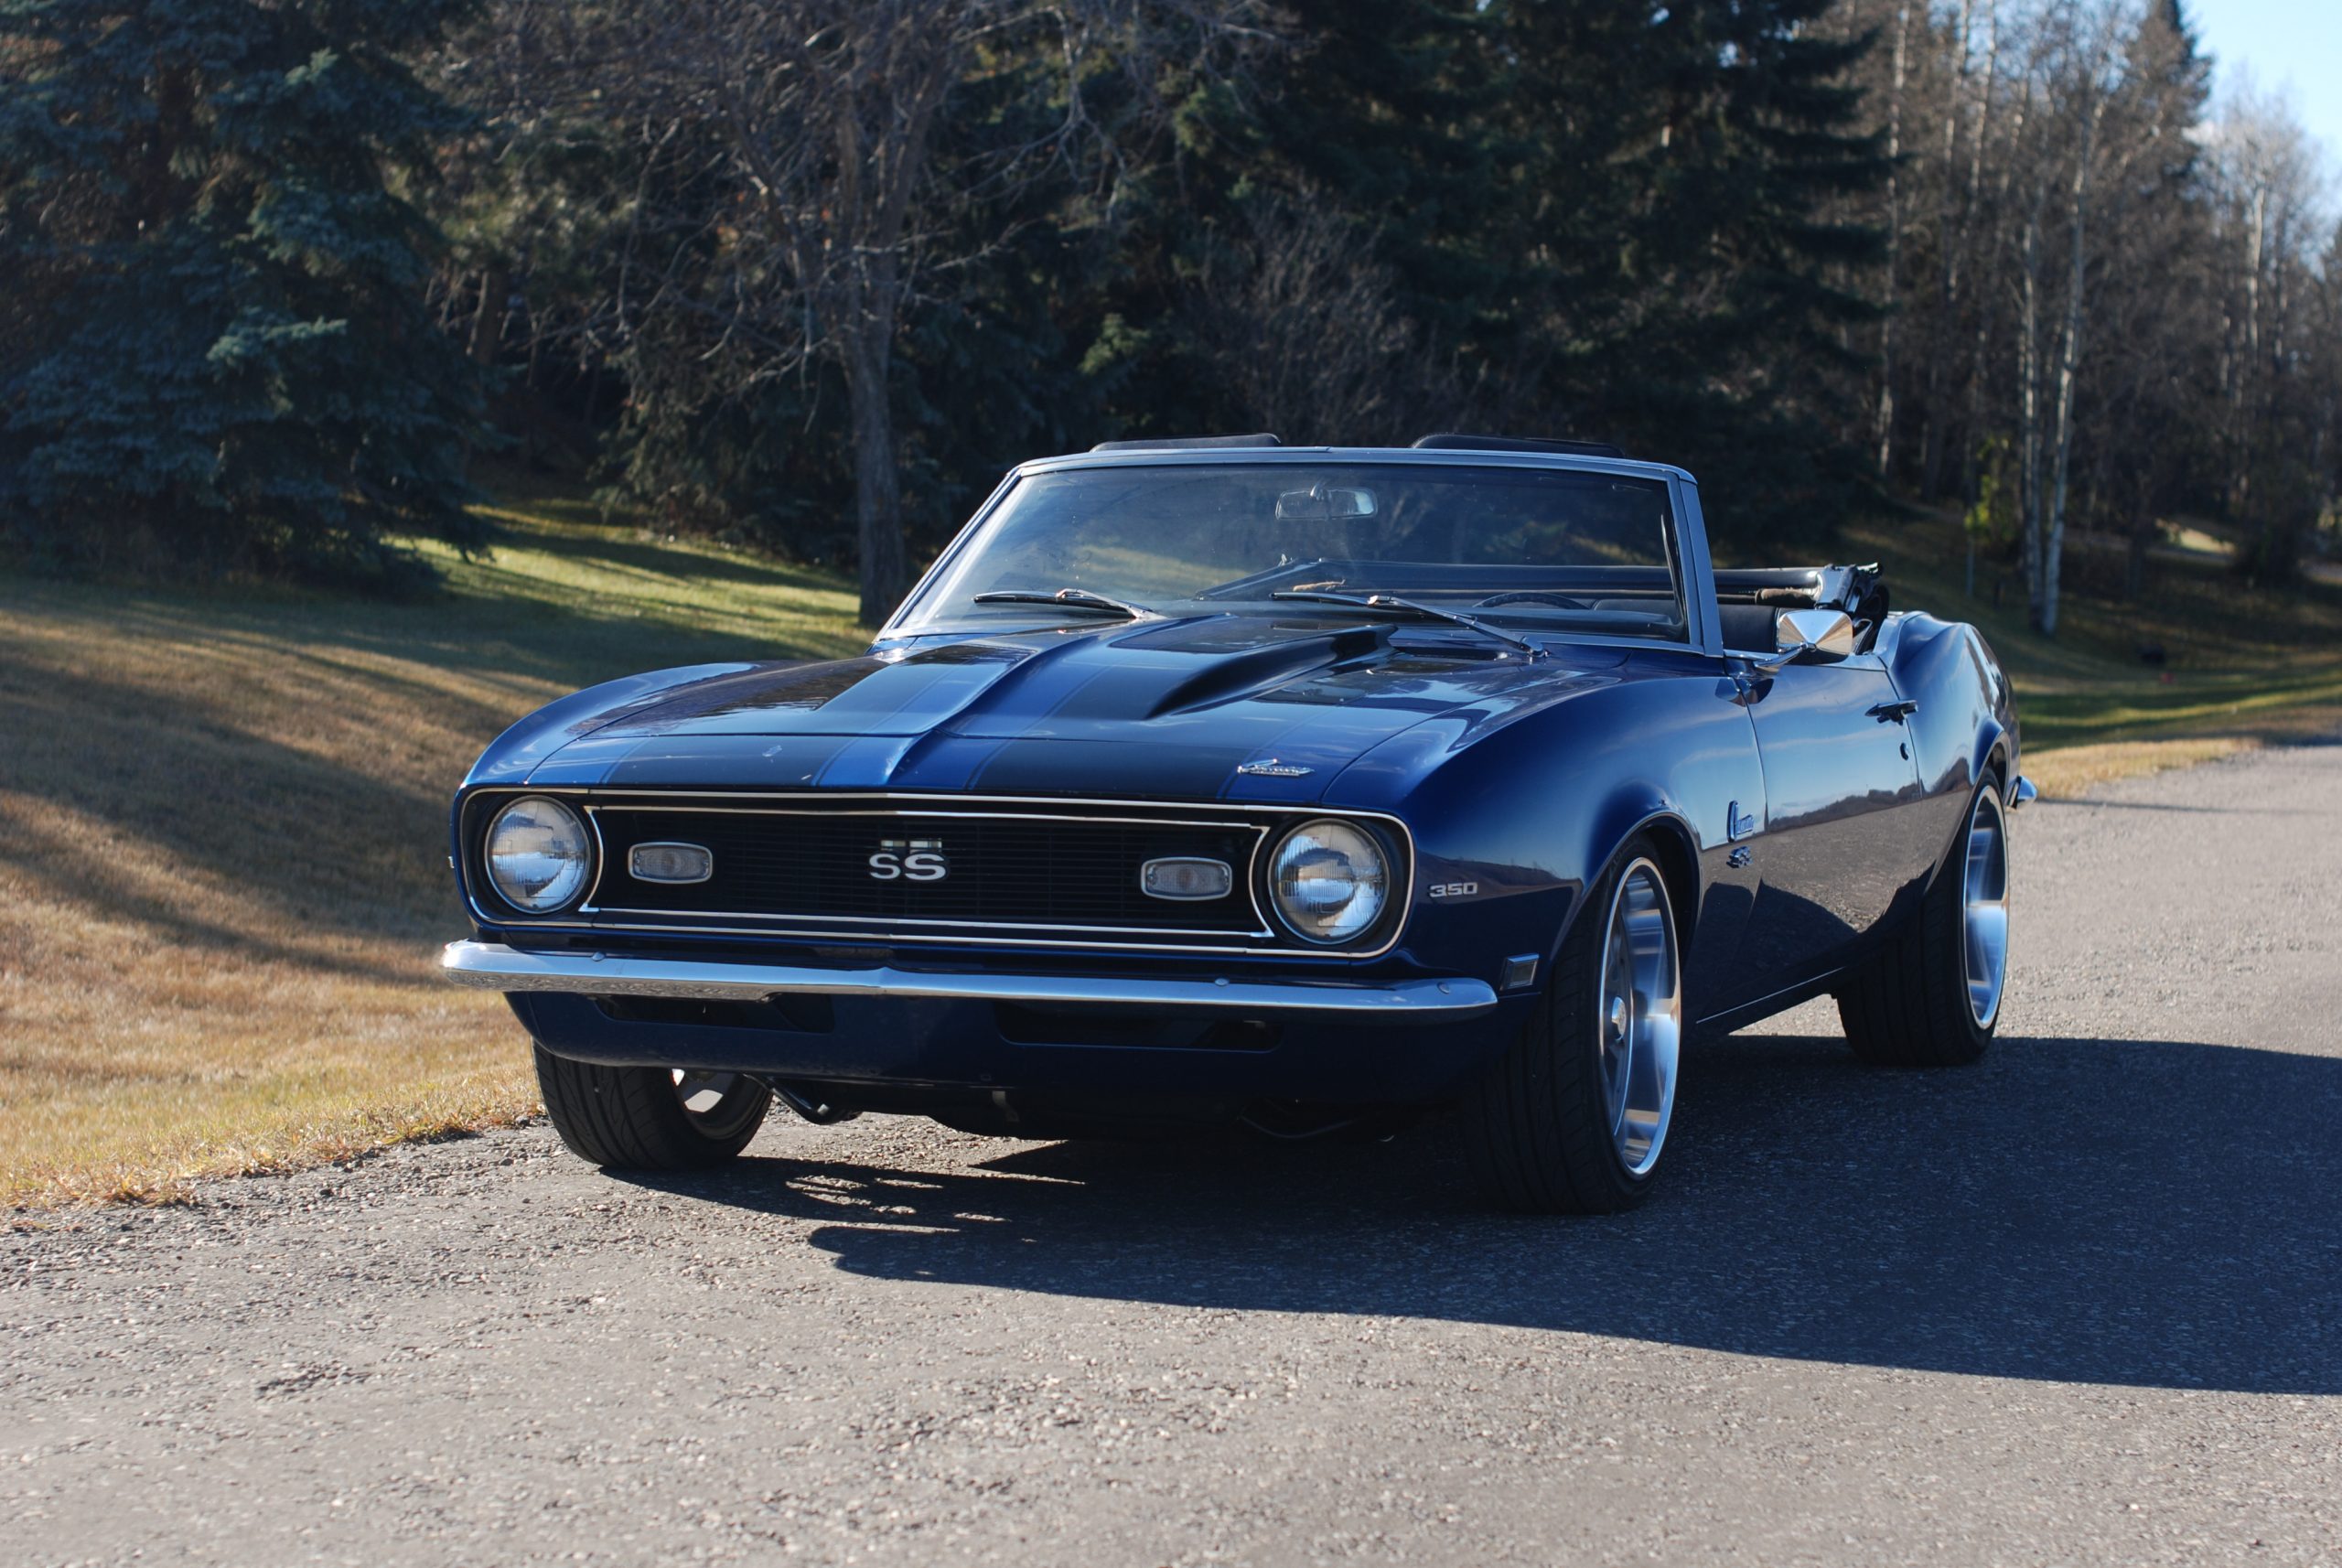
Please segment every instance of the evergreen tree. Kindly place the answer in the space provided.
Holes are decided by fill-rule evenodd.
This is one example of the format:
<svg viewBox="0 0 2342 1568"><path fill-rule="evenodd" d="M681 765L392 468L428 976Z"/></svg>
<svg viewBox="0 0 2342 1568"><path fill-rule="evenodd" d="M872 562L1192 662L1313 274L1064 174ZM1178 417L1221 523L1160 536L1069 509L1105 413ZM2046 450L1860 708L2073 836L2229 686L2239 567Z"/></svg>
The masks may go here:
<svg viewBox="0 0 2342 1568"><path fill-rule="evenodd" d="M1290 441L1403 442L1432 428L1471 424L1476 387L1507 390L1510 378L1490 372L1507 351L1503 268L1485 250L1509 152L1495 115L1488 17L1477 0L1287 0L1284 47L1253 62L1242 80L1202 82L1181 103L1176 156L1140 172L1125 192L1120 242L1090 300L1102 314L1069 330L1092 345L1085 360L1116 428L1133 435L1273 428Z"/></svg>
<svg viewBox="0 0 2342 1568"><path fill-rule="evenodd" d="M463 477L465 447L478 428L478 391L470 363L426 316L421 286L436 237L403 187L431 166L434 143L461 122L404 64L466 8L460 0L0 0L0 267L21 283L0 343L0 526L37 553L68 564L151 566L155 559L376 579L403 563L385 533L433 533L467 545L480 538Z"/></svg>
<svg viewBox="0 0 2342 1568"><path fill-rule="evenodd" d="M1305 45L1284 57L1275 98L1262 111L1280 177L1357 216L1372 240L1371 257L1391 268L1397 308L1441 342L1476 356L1488 352L1509 261L1490 256L1488 220L1511 169L1527 150L1490 110L1503 84L1490 8L1477 0L1293 0L1286 9Z"/></svg>
<svg viewBox="0 0 2342 1568"><path fill-rule="evenodd" d="M1847 74L1869 40L1823 37L1812 25L1832 0L1295 0L1286 7L1295 47L1258 66L1246 94L1221 93L1191 108L1179 161L1145 179L1092 361L1118 377L1107 404L1127 430L1279 428L1289 440L1401 441L1437 427L1620 440L1635 453L1699 467L1742 532L1821 532L1846 510L1860 473L1841 329L1876 312L1844 283L1879 253L1875 230L1825 215L1883 179L1888 166ZM1266 397L1248 371L1260 363L1281 371ZM1322 360L1330 388L1289 369ZM1295 263L1316 251L1336 254L1314 272Z"/></svg>
<svg viewBox="0 0 2342 1568"><path fill-rule="evenodd" d="M1832 0L1500 0L1493 5L1511 77L1500 97L1528 156L1500 251L1514 259L1522 329L1536 340L1547 401L1574 433L1620 440L1641 453L1701 470L1724 527L1756 535L1828 521L1843 510L1859 461L1842 435L1848 412L1828 372L1848 361L1838 329L1875 317L1876 308L1840 281L1881 254L1881 235L1867 224L1829 220L1832 201L1883 183L1889 166L1849 72L1873 40L1830 38L1814 27Z"/></svg>

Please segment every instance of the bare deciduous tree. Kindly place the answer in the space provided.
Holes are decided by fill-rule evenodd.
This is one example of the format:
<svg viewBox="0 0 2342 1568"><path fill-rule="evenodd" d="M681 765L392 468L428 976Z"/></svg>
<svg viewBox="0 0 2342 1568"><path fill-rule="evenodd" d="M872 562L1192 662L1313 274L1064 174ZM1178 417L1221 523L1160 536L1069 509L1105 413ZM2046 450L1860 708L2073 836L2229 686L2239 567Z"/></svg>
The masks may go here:
<svg viewBox="0 0 2342 1568"><path fill-rule="evenodd" d="M2298 428L2317 423L2300 404L2304 377L2312 369L2309 327L2320 287L2318 246L2331 231L2325 184L2304 135L2282 108L2245 86L2225 105L2209 135L2215 194L2216 240L2228 253L2223 382L2231 511L2258 521L2254 570L2272 578L2291 575L2300 544L2316 521L2320 476L2308 466L2308 453L2323 448L2326 430Z"/></svg>
<svg viewBox="0 0 2342 1568"><path fill-rule="evenodd" d="M1183 312L1187 331L1233 388L1259 428L1331 439L1354 439L1373 429L1395 430L1424 411L1397 406L1398 389L1424 381L1423 372L1402 373L1399 361L1415 350L1420 332L1399 311L1389 273L1370 261L1370 246L1356 220L1305 192L1299 196L1262 195L1252 199L1241 244L1223 253L1195 280Z"/></svg>
<svg viewBox="0 0 2342 1568"><path fill-rule="evenodd" d="M1975 501L1982 453L2009 464L2016 548L2034 623L2057 628L2068 527L2129 544L2122 582L2137 592L2164 513L2186 504L2226 516L2247 532L2251 570L2280 575L2342 482L2327 406L2342 401L2316 301L2332 285L2323 247L2331 231L2315 153L2282 107L2243 93L2207 116L2209 61L2196 44L2186 0L1842 0L1824 24L1877 43L1857 70L1881 141L1900 154L1891 186L1853 208L1890 239L1875 284L1895 308L1862 388L1864 417L1845 433L1867 443L1887 481Z"/></svg>
<svg viewBox="0 0 2342 1568"><path fill-rule="evenodd" d="M1090 107L1099 77L1112 74L1141 103L1175 50L1184 71L1216 70L1274 38L1263 0L608 0L543 20L569 34L557 53L575 68L576 87L624 113L645 148L653 183L643 198L658 213L639 225L642 269L624 312L630 323L685 317L700 355L731 364L738 388L826 363L846 392L857 517L862 619L876 624L895 606L907 579L892 384L906 310L1004 240L953 221L972 201L1011 206L1015 189L1039 180L1088 178L1109 187L1124 149ZM1011 113L973 130L951 119L972 89L1004 76L1028 79ZM938 176L947 142L955 158L948 179Z"/></svg>

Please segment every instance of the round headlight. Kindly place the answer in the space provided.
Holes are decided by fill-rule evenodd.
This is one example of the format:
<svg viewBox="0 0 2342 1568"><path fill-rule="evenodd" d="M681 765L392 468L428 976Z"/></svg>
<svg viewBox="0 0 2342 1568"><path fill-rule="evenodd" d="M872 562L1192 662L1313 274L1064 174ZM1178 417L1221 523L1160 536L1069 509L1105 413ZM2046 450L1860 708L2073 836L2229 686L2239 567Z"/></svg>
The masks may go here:
<svg viewBox="0 0 2342 1568"><path fill-rule="evenodd" d="M484 858L489 877L500 895L514 908L533 914L552 913L573 902L584 893L592 866L588 832L574 810L546 797L523 797L500 810L487 832Z"/></svg>
<svg viewBox="0 0 2342 1568"><path fill-rule="evenodd" d="M1318 820L1292 830L1278 844L1272 862L1271 888L1280 917L1295 933L1310 941L1331 944L1353 940L1374 925L1388 903L1388 867L1381 845L1366 831L1335 820Z"/></svg>

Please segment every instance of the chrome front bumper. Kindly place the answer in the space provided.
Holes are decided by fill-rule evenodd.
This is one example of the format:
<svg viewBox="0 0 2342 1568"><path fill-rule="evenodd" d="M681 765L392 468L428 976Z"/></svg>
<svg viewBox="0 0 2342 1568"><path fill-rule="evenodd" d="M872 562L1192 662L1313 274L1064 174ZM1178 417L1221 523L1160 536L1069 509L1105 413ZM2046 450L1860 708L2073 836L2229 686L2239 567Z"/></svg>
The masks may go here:
<svg viewBox="0 0 2342 1568"><path fill-rule="evenodd" d="M444 976L460 985L499 991L752 1001L793 994L1232 1010L1251 1015L1284 1012L1342 1015L1359 1022L1445 1023L1484 1015L1497 1005L1496 991L1484 981L1460 978L1364 983L1296 981L1264 982L1179 977L1069 976L907 971L889 967L836 969L637 957L586 952L543 953L466 940L447 944L441 959Z"/></svg>

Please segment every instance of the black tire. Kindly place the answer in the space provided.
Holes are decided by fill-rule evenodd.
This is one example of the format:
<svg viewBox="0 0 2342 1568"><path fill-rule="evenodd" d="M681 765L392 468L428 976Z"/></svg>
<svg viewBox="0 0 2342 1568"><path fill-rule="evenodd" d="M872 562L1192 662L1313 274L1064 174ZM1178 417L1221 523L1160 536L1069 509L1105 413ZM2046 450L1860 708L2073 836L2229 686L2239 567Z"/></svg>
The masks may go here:
<svg viewBox="0 0 2342 1568"><path fill-rule="evenodd" d="M702 1112L688 1109L673 1071L661 1068L601 1066L558 1057L539 1045L533 1047L536 1070L547 1112L566 1148L582 1159L607 1168L650 1170L701 1169L733 1159L754 1138L772 1101L771 1090L759 1081L731 1074L714 1104Z"/></svg>
<svg viewBox="0 0 2342 1568"><path fill-rule="evenodd" d="M1544 993L1519 1039L1475 1083L1461 1106L1465 1150L1477 1184L1489 1202L1509 1210L1532 1213L1590 1214L1621 1211L1641 1203L1650 1188L1654 1165L1630 1170L1614 1136L1603 1068L1603 955L1621 877L1640 865L1662 865L1656 845L1639 837L1627 844L1595 889L1564 940ZM1681 946L1663 875L1656 876L1672 960ZM1680 1044L1681 967L1675 961L1673 982L1678 1006L1677 1038Z"/></svg>
<svg viewBox="0 0 2342 1568"><path fill-rule="evenodd" d="M1970 999L1965 912L1968 828L1964 828L1913 917L1835 993L1843 1030L1853 1054L1869 1064L1897 1068L1939 1068L1973 1064L1982 1058L1992 1042L2000 1014L1997 996L1989 1018L1979 1022ZM1988 769L1981 779L1965 821L1972 827L1987 796L1997 821L2006 822L1998 775Z"/></svg>

